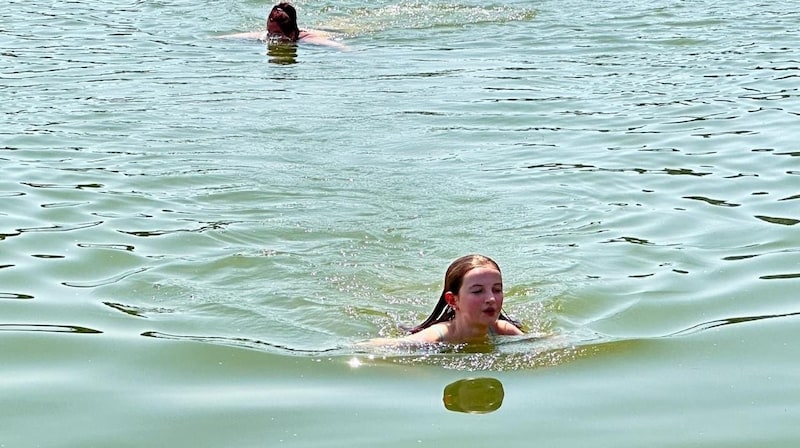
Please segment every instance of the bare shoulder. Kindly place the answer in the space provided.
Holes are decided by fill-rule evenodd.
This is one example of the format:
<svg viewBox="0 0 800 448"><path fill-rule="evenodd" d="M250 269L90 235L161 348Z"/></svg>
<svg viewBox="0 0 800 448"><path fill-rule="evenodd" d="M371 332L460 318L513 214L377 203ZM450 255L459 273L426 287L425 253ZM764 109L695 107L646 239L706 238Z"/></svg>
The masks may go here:
<svg viewBox="0 0 800 448"><path fill-rule="evenodd" d="M444 323L439 323L433 325L418 332L404 337L403 339L409 342L420 343L436 343L445 340L449 331L449 327Z"/></svg>
<svg viewBox="0 0 800 448"><path fill-rule="evenodd" d="M505 320L498 320L495 324L495 330L498 335L521 335L525 333L510 322Z"/></svg>
<svg viewBox="0 0 800 448"><path fill-rule="evenodd" d="M387 347L410 346L417 346L436 343L445 340L449 330L449 326L445 323L438 323L415 333L395 338L375 338L355 344L361 347L378 347L383 346Z"/></svg>

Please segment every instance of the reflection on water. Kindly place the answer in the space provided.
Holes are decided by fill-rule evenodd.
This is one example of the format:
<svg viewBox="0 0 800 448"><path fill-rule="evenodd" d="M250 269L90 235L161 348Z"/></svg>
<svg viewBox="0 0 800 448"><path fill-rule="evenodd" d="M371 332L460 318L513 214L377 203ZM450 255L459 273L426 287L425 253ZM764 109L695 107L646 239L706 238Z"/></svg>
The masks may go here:
<svg viewBox="0 0 800 448"><path fill-rule="evenodd" d="M270 57L268 62L281 65L289 65L297 63L297 45L293 43L279 42L269 42L267 48L267 55Z"/></svg>
<svg viewBox="0 0 800 448"><path fill-rule="evenodd" d="M445 388L443 394L443 402L446 409L456 412L471 413L476 413L480 414L493 412L501 407L504 397L504 390L501 382L494 378L470 378L459 380L449 384Z"/></svg>

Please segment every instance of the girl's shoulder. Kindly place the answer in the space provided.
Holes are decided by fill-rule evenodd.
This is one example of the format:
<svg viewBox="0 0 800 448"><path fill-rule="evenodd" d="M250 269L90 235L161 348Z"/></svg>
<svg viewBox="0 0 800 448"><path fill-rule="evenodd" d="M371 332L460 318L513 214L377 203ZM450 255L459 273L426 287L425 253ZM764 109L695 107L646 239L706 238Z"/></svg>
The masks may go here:
<svg viewBox="0 0 800 448"><path fill-rule="evenodd" d="M497 335L521 335L525 333L510 322L506 320L497 320L494 325L494 329Z"/></svg>
<svg viewBox="0 0 800 448"><path fill-rule="evenodd" d="M449 327L447 323L436 323L415 334L407 338L427 343L443 342L445 341L449 332Z"/></svg>

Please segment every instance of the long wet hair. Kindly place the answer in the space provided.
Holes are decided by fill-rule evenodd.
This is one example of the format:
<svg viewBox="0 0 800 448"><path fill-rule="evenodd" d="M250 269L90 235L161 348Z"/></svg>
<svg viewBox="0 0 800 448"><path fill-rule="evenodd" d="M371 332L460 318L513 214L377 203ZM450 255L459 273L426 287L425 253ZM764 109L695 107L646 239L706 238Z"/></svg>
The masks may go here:
<svg viewBox="0 0 800 448"><path fill-rule="evenodd" d="M298 39L300 32L297 22L297 13L294 7L290 3L282 2L273 7L268 16L268 21L275 21L279 26L283 34L294 42ZM273 15L279 10L283 12L288 16L288 20L285 18L273 18Z"/></svg>
<svg viewBox="0 0 800 448"><path fill-rule="evenodd" d="M498 264L489 257L477 254L469 254L461 257L452 262L445 273L444 286L439 299L432 312L425 321L409 330L411 334L416 333L435 324L449 321L455 318L455 311L447 302L444 295L449 291L457 295L463 283L463 279L470 270L480 267L488 267L501 272ZM521 324L507 315L501 309L499 319L507 321L522 330Z"/></svg>

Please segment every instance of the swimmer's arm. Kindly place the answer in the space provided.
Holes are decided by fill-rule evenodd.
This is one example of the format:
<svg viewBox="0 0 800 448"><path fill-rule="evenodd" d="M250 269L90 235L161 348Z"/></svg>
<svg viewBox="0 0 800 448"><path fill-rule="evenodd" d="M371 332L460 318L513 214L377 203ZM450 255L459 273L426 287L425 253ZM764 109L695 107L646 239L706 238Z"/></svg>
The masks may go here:
<svg viewBox="0 0 800 448"><path fill-rule="evenodd" d="M226 35L215 36L215 38L222 39L238 39L261 40L265 40L265 31L256 31L254 32L248 32L228 34Z"/></svg>
<svg viewBox="0 0 800 448"><path fill-rule="evenodd" d="M405 345L400 338L374 338L366 341L362 341L355 344L358 347L387 347L400 346Z"/></svg>
<svg viewBox="0 0 800 448"><path fill-rule="evenodd" d="M299 41L310 44L330 47L342 50L347 50L350 48L345 45L328 37L328 33L319 31L309 30L302 30L300 36Z"/></svg>

